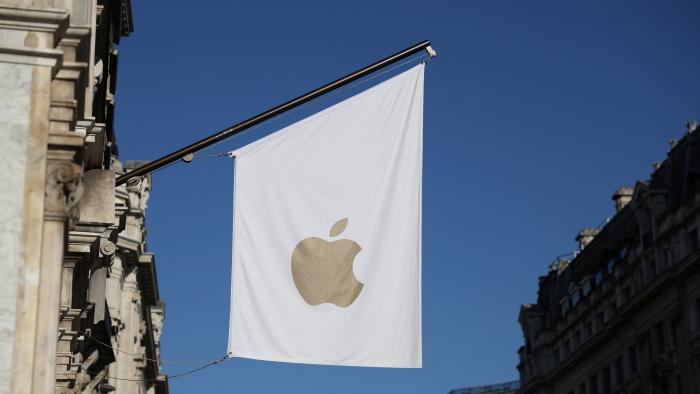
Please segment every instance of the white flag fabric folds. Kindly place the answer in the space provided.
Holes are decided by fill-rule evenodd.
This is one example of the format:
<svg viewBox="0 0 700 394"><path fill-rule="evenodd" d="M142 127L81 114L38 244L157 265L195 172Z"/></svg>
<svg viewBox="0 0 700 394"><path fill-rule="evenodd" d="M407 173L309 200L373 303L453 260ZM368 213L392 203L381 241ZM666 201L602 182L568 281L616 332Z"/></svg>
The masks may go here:
<svg viewBox="0 0 700 394"><path fill-rule="evenodd" d="M424 65L421 64L338 104L235 151L232 295L228 351L230 356L283 362L359 366L419 368L422 364L421 324L421 207L423 88Z"/></svg>

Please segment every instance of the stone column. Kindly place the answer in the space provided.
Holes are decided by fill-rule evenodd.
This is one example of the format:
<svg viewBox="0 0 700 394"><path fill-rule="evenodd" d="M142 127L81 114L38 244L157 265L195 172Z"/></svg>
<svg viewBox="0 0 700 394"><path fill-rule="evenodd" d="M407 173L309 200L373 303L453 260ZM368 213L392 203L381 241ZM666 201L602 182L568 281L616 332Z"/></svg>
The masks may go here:
<svg viewBox="0 0 700 394"><path fill-rule="evenodd" d="M109 269L109 275L106 286L106 298L109 300L108 305L111 319L118 325L118 329L121 330L122 325L121 304L122 299L121 295L124 282L124 267L125 261L116 253L113 264Z"/></svg>
<svg viewBox="0 0 700 394"><path fill-rule="evenodd" d="M45 189L46 193L39 279L37 318L36 343L34 360L33 393L53 393L55 384L55 371L59 314L63 259L66 239L66 225L72 211L82 192L81 181L82 167L65 160L67 151L51 150L49 157Z"/></svg>
<svg viewBox="0 0 700 394"><path fill-rule="evenodd" d="M128 269L125 267L126 261L117 253L114 264L111 268L112 272L108 283L109 299L113 301L110 305L110 313L113 319L117 321L119 332L113 341L121 351L115 354L116 359L116 363L110 366L110 376L121 378L124 377L131 378L130 373L130 361L133 357L123 352L130 352L127 344L129 341L129 334L126 330L126 321L129 317L128 310L124 305L131 305L131 293L126 291L132 284L127 282ZM116 389L118 393L127 392L128 385L129 381L118 380L114 380L110 382Z"/></svg>
<svg viewBox="0 0 700 394"><path fill-rule="evenodd" d="M138 356L133 356L141 353L140 348L140 339L139 326L140 322L139 309L139 298L136 267L129 267L128 274L125 268L125 275L121 297L121 323L122 329L119 336L119 345L120 349L126 352L121 352L117 355L116 370L115 377L131 379L139 379L142 377L135 373L137 369L136 365ZM112 383L117 388L116 392L130 394L138 394L140 382L136 381L116 380Z"/></svg>

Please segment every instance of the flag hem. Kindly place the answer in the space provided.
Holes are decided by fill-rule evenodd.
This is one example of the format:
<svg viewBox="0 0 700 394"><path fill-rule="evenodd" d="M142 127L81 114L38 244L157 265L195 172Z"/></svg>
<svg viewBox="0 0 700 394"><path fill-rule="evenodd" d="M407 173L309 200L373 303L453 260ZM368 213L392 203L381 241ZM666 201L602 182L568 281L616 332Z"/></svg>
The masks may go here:
<svg viewBox="0 0 700 394"><path fill-rule="evenodd" d="M268 356L252 356L233 351L229 351L229 357L245 358L246 359L273 362L279 362L301 364L337 366L359 367L376 368L422 369L422 359L409 365L385 363L387 364L376 364L370 365L366 364L340 361L334 360L326 360L310 359L290 357Z"/></svg>

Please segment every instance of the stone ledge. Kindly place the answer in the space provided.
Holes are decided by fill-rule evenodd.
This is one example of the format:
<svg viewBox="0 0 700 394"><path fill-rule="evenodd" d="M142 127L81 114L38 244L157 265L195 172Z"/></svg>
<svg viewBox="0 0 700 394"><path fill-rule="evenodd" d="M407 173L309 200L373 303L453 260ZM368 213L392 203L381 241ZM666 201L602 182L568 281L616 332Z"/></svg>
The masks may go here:
<svg viewBox="0 0 700 394"><path fill-rule="evenodd" d="M52 67L57 70L62 64L64 54L61 50L40 48L22 47L19 48L15 47L0 46L0 62Z"/></svg>
<svg viewBox="0 0 700 394"><path fill-rule="evenodd" d="M48 137L48 144L51 149L56 149L53 147L78 147L82 148L83 146L84 137L79 134L72 132L50 131Z"/></svg>
<svg viewBox="0 0 700 394"><path fill-rule="evenodd" d="M0 5L0 18L7 20L37 22L54 22L57 24L62 23L68 20L68 14L65 9L51 8L18 7L7 5Z"/></svg>

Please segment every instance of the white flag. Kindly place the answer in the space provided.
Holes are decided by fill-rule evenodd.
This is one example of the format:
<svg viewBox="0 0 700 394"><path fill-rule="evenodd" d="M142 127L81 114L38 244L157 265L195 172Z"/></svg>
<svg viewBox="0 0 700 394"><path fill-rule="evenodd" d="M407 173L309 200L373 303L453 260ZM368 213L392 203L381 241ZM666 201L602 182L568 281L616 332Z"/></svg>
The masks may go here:
<svg viewBox="0 0 700 394"><path fill-rule="evenodd" d="M235 151L233 261L231 315L228 350L230 356L285 362L359 366L420 368L422 364L421 326L421 186L422 170L423 66L422 64L310 117Z"/></svg>

